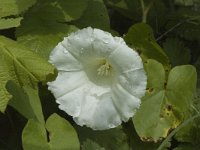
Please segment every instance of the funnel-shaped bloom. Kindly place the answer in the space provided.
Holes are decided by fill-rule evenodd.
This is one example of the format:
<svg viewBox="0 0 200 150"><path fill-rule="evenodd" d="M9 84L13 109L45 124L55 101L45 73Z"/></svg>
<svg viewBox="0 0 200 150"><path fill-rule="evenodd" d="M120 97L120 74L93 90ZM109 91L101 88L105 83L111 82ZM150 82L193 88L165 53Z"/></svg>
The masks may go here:
<svg viewBox="0 0 200 150"><path fill-rule="evenodd" d="M85 125L95 130L102 130L116 127L121 124L122 121L126 121L133 116L136 110L140 105L140 99L145 93L147 80L141 59L137 53L126 45L123 39L119 37L113 37L110 33L89 27L71 34L58 44L51 53L49 62L56 66L58 71L58 75L55 81L48 83L48 87L55 97L60 109L71 115L76 123L80 125Z"/></svg>

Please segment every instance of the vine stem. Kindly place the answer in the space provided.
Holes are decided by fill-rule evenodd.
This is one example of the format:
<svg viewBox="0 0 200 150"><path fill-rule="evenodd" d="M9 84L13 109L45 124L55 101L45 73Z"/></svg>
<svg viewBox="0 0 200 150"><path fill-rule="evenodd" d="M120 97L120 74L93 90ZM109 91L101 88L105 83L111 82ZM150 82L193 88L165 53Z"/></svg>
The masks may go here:
<svg viewBox="0 0 200 150"><path fill-rule="evenodd" d="M146 23L147 19L147 14L148 16L149 11L153 5L156 0L152 0L146 8L145 7L144 1L142 0L140 0L142 11L142 22L145 23Z"/></svg>
<svg viewBox="0 0 200 150"><path fill-rule="evenodd" d="M200 18L200 16L194 16L196 17L192 17L179 22L180 23L175 24L175 25L165 32L160 36L155 40L158 41L164 37L165 36L176 28L180 26L185 23L187 23L193 20Z"/></svg>
<svg viewBox="0 0 200 150"><path fill-rule="evenodd" d="M157 150L162 150L167 143L180 129L184 127L196 118L200 117L200 114L198 114L188 119L181 124L168 135L167 137L161 144L158 148Z"/></svg>

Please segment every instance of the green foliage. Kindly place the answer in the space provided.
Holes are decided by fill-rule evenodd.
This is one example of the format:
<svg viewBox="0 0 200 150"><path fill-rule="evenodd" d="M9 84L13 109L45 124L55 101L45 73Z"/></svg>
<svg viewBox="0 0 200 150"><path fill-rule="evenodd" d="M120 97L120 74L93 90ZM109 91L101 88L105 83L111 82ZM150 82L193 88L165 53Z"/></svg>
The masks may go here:
<svg viewBox="0 0 200 150"><path fill-rule="evenodd" d="M190 50L188 48L184 46L184 43L176 38L169 38L165 40L167 41L163 43L163 46L165 51L169 58L172 65L173 66L181 65L185 64L189 64L191 57Z"/></svg>
<svg viewBox="0 0 200 150"><path fill-rule="evenodd" d="M18 18L2 19L0 19L0 29L7 29L13 27L18 27L19 26L22 19L22 17L18 17Z"/></svg>
<svg viewBox="0 0 200 150"><path fill-rule="evenodd" d="M185 6L192 6L200 4L200 2L197 0L175 0L175 4Z"/></svg>
<svg viewBox="0 0 200 150"><path fill-rule="evenodd" d="M24 150L60 150L67 149L78 150L80 146L79 147L79 143L77 135L75 131L68 121L67 121L56 114L52 114L47 120L45 125L33 120L29 120L23 131L22 138L23 146Z"/></svg>
<svg viewBox="0 0 200 150"><path fill-rule="evenodd" d="M106 30L109 30L110 24L109 17L105 6L102 0L90 0L86 9L83 13L81 17L77 20L71 23L73 24L80 28L88 27L88 25L89 25L94 28L98 28Z"/></svg>
<svg viewBox="0 0 200 150"><path fill-rule="evenodd" d="M170 19L167 24L166 27L167 30L172 30L171 32L175 35L185 39L188 40L193 41L191 40L196 40L200 41L200 36L199 38L200 30L200 14L199 16L200 11L198 10L192 10L189 8L181 8L174 12L173 12L169 15Z"/></svg>
<svg viewBox="0 0 200 150"><path fill-rule="evenodd" d="M140 1L138 0L133 0L135 1L131 0L107 0L107 4L115 9L127 17L136 20L134 19L139 19L141 15L142 9L141 11Z"/></svg>
<svg viewBox="0 0 200 150"><path fill-rule="evenodd" d="M139 23L132 26L125 37L126 42L133 48L137 50L145 62L148 59L154 59L160 62L166 67L168 68L169 66L169 61L167 56L159 45L157 44L155 39L153 35L153 31L150 26L146 25L148 24Z"/></svg>
<svg viewBox="0 0 200 150"><path fill-rule="evenodd" d="M0 0L0 134L0 149L7 150L37 150L63 150L67 149L98 150L164 150L170 149L177 150L198 150L200 146L200 120L198 116L200 111L200 14L200 0L194 0L86 0ZM88 128L78 126L73 122L71 117L59 110L54 98L48 89L46 83L55 78L55 68L48 63L49 54L56 45L71 33L89 26L111 32L114 35L123 37L127 44L132 48L137 51L142 58L146 72L148 76L148 83L145 96L142 99L141 106L136 113L136 115L127 122L116 128L103 131L94 131Z"/></svg>
<svg viewBox="0 0 200 150"><path fill-rule="evenodd" d="M26 10L34 4L35 4L36 0L5 0L7 1L3 0L0 0L0 18L9 16L14 15L18 15Z"/></svg>
<svg viewBox="0 0 200 150"><path fill-rule="evenodd" d="M54 1L50 1L48 4L46 1L46 3L42 1L40 5L40 3L31 9L26 13L25 18L22 22L22 24L17 30L16 34L18 42L21 43L26 46L30 47L30 49L47 59L51 50L53 49L58 42L62 40L63 36L64 36L71 32L76 30L75 26L68 25L64 22L66 21L70 21L74 18L72 17L77 17L79 16L74 16L73 12L75 11L70 12L71 8L68 13L67 11L66 13L63 9L62 1L58 1L60 2L58 7ZM50 13L51 17L47 17ZM71 12L73 15L71 16L70 17Z"/></svg>
<svg viewBox="0 0 200 150"><path fill-rule="evenodd" d="M109 20L106 8L105 7L101 0L90 0L75 0L77 1L71 0L66 1L58 0L53 0L49 2L38 2L38 5L35 5L31 10L26 13L25 18L22 22L22 26L18 27L16 34L18 42L30 47L34 51L48 60L49 54L52 50L57 44L58 42L62 41L63 37L67 36L70 33L77 30L79 28L87 27L88 25L94 27L106 29L109 29ZM48 17L50 13L51 17Z"/></svg>
<svg viewBox="0 0 200 150"><path fill-rule="evenodd" d="M37 55L33 53L27 48L13 41L2 36L0 38L0 59L1 63L0 67L1 73L0 80L1 84L0 93L0 111L3 112L5 111L7 104L11 96L7 91L5 87L7 81L11 80L15 81L18 85L23 86L28 85L26 86L36 87L37 82L42 81L46 81L47 79L47 75L55 73L54 72L54 67L41 58Z"/></svg>
<svg viewBox="0 0 200 150"><path fill-rule="evenodd" d="M145 66L147 73L148 77L147 94L143 97L141 106L133 119L136 130L139 135L144 141L148 140L153 141L157 141L161 139L159 138L164 138L168 135L169 131L177 127L184 117L187 112L187 110L191 107L192 103L193 94L195 89L196 83L196 72L195 68L189 65L174 67L169 73L168 79L165 75L163 65L154 60L148 60Z"/></svg>
<svg viewBox="0 0 200 150"><path fill-rule="evenodd" d="M18 27L20 24L21 19L23 18L18 16L30 7L36 3L36 0L4 0L0 0L0 30L14 27Z"/></svg>
<svg viewBox="0 0 200 150"><path fill-rule="evenodd" d="M83 149L88 150L93 147L97 148L100 150L108 150L112 149L117 150L125 150L129 149L129 146L127 142L127 137L126 135L120 127L114 129L110 129L105 131L94 131L88 128L84 128L77 127L77 131L79 134L80 143L81 143ZM116 143L114 144L109 144L111 143Z"/></svg>
<svg viewBox="0 0 200 150"><path fill-rule="evenodd" d="M12 96L12 97L9 102L9 106L10 105L23 115L25 117L28 119L34 119L40 122L40 123L44 123L44 120L41 106L39 97L38 96L38 89L34 89L28 86L24 86L21 88L15 83L12 81L8 81L6 85L6 88L8 91Z"/></svg>
<svg viewBox="0 0 200 150"><path fill-rule="evenodd" d="M176 148L172 150L198 150L199 148L199 146L194 146L190 144L182 144L180 145Z"/></svg>

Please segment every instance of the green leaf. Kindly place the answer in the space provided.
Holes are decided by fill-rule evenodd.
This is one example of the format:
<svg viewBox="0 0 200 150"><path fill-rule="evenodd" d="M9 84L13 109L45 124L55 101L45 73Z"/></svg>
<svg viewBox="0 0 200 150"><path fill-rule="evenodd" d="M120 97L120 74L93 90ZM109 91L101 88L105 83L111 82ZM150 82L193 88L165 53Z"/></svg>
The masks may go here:
<svg viewBox="0 0 200 150"><path fill-rule="evenodd" d="M17 15L28 9L30 7L36 3L36 0L0 0L0 18L13 15Z"/></svg>
<svg viewBox="0 0 200 150"><path fill-rule="evenodd" d="M81 16L87 7L88 5L88 1L90 0L74 0L76 1L70 0L64 0L66 1L60 0L51 0L47 1L43 0L40 0L32 9L32 10L26 13L30 14L31 13L33 15L32 13L36 13L37 16L41 11L40 18L46 21L63 22L68 22L74 20L76 20L81 17ZM35 12L36 10L40 12Z"/></svg>
<svg viewBox="0 0 200 150"><path fill-rule="evenodd" d="M14 27L18 27L19 26L22 19L22 17L17 17L19 18L14 18L4 19L0 19L0 31L2 29L6 29Z"/></svg>
<svg viewBox="0 0 200 150"><path fill-rule="evenodd" d="M77 132L79 133L79 137L82 149L89 150L89 148L94 147L100 148L98 149L101 150L105 150L103 149L110 150L125 150L129 149L129 146L127 142L127 137L126 135L120 127L103 131L95 131L85 127L77 127ZM112 143L114 144L111 144Z"/></svg>
<svg viewBox="0 0 200 150"><path fill-rule="evenodd" d="M37 82L41 81L45 82L47 80L48 76L49 75L54 73L54 67L41 58L37 55L32 52L27 48L9 39L2 36L0 36L0 70L1 74L0 79L1 84L0 87L0 111L3 112L6 108L8 102L11 97L11 96L7 91L5 87L7 81L12 80L16 83L21 86L26 86L24 85L30 86L35 88L37 86Z"/></svg>
<svg viewBox="0 0 200 150"><path fill-rule="evenodd" d="M44 123L44 119L42 111L42 109L40 101L38 94L38 89L34 89L28 86L23 86L22 88L17 85L17 84L12 81L8 81L6 85L6 87L8 91L12 96L12 97L9 102L9 106L10 105L23 115L25 117L28 119L35 119L41 123Z"/></svg>
<svg viewBox="0 0 200 150"><path fill-rule="evenodd" d="M104 4L103 0L90 0L88 4L88 6L86 10L85 10L80 18L80 19L77 20L71 23L73 24L80 28L84 28L90 26L94 28L98 28L106 30L110 29L110 23L108 13L105 5Z"/></svg>
<svg viewBox="0 0 200 150"><path fill-rule="evenodd" d="M194 67L190 65L185 65L176 67L172 69L169 73L168 80L164 73L164 68L161 64L154 60L148 60L145 66L147 72L148 80L147 90L146 95L142 98L142 103L133 120L136 130L139 135L144 141L148 140L153 141L158 141L162 138L166 137L170 130L176 128L184 118L192 104L193 95L195 90L196 84L196 77L197 79L196 71Z"/></svg>
<svg viewBox="0 0 200 150"><path fill-rule="evenodd" d="M64 0L66 1L60 0L55 0L57 3L57 7L61 9L65 17L64 16L65 21L70 21L79 19L87 8L88 6L88 1L90 0Z"/></svg>
<svg viewBox="0 0 200 150"><path fill-rule="evenodd" d="M133 123L131 120L129 121L128 122L123 124L123 128L125 132L127 135L130 147L131 147L131 150L133 149L133 150L137 149L135 150L154 150L158 147L160 143L155 143L150 141L146 142L142 141L138 135L137 134L133 125ZM170 145L170 143L162 149L163 150L167 150L167 147L171 146Z"/></svg>
<svg viewBox="0 0 200 150"><path fill-rule="evenodd" d="M163 44L164 49L169 58L172 65L173 66L181 65L186 64L188 64L191 58L190 51L187 47L185 47L183 42L176 38L168 38Z"/></svg>
<svg viewBox="0 0 200 150"><path fill-rule="evenodd" d="M198 146L200 147L200 128L199 123L200 125L200 118L199 120L200 115L198 109L199 108L194 108L196 106L194 104L193 108L195 109L190 113L187 118L191 119L193 115L194 116L198 116L196 117L192 120L185 126L178 131L175 136L175 138L177 141L187 143ZM196 114L198 115L195 115Z"/></svg>
<svg viewBox="0 0 200 150"><path fill-rule="evenodd" d="M57 44L59 42L63 40L63 37L66 37L70 33L75 31L79 28L81 28L90 26L109 30L109 19L107 11L105 6L102 0L70 0L65 1L61 0L51 0L50 2L44 1L39 2L37 6L36 4L31 10L27 12L22 22L22 25L16 30L17 41L25 45L30 47L33 51L37 53L41 56L47 59L49 58L49 54L52 50Z"/></svg>
<svg viewBox="0 0 200 150"><path fill-rule="evenodd" d="M80 149L80 147L77 135L74 129L69 123L68 121L63 118L62 118L56 114L52 114L48 119L45 126L33 120L29 120L23 131L22 135L22 139L23 145L24 150L63 150L67 149L72 150L76 150ZM46 133L48 132L49 134Z"/></svg>
<svg viewBox="0 0 200 150"><path fill-rule="evenodd" d="M138 51L140 55L143 59L145 61L148 59L154 59L158 61L163 64L166 68L169 68L169 61L167 56L159 45L157 44L155 39L153 35L153 31L152 31L151 27L146 24L142 23L138 23L138 24L133 25L129 30L126 36L125 35L125 40L130 46Z"/></svg>
<svg viewBox="0 0 200 150"><path fill-rule="evenodd" d="M175 139L180 142L185 142L190 143L194 145L199 145L200 147L200 128L199 126L200 120L196 121L195 119L194 121L190 123L190 124L183 128L176 134Z"/></svg>
<svg viewBox="0 0 200 150"><path fill-rule="evenodd" d="M32 9L27 12L22 22L22 24L19 28L18 27L16 32L17 40L18 42L30 47L30 49L37 53L41 56L47 59L48 59L49 55L49 54L52 50L57 44L58 42L62 41L64 36L66 36L70 33L77 30L76 26L71 25L69 25L65 22L81 17L80 16L80 10L84 11L85 7L87 1L83 1L79 4L84 4L83 6L78 4L79 5L76 5L81 7L75 7L77 8L71 7L71 9L66 9L70 6L76 4L81 1L71 2L73 0L70 0L70 4L67 8L66 6L69 2L69 0L67 1L63 1L60 0L56 1L47 1L42 1L37 5L35 5ZM76 9L79 12L79 13L76 13Z"/></svg>

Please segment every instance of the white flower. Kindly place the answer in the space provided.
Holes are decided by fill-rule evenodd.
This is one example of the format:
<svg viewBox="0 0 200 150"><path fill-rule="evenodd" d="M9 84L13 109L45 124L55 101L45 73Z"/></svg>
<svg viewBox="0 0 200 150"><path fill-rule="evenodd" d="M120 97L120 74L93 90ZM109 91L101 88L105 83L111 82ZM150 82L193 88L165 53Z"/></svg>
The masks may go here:
<svg viewBox="0 0 200 150"><path fill-rule="evenodd" d="M144 95L146 87L147 80L141 59L137 53L126 45L123 39L119 37L113 37L110 33L89 27L71 34L58 44L51 54L49 62L56 66L58 71L58 75L55 81L48 83L48 88L54 95L58 104L60 109L71 115L76 123L80 125L85 125L95 130L102 130L116 127L121 124L122 121L126 121L133 116L140 104L141 103L140 98Z"/></svg>

